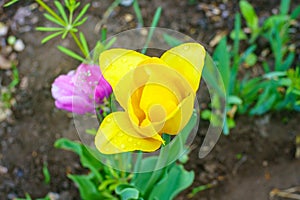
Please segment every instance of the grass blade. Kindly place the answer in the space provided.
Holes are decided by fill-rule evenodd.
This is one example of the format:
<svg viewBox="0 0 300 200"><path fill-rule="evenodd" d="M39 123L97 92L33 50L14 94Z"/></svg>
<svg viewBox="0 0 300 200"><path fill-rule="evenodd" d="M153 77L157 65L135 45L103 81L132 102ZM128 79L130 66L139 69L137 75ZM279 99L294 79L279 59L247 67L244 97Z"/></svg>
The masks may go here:
<svg viewBox="0 0 300 200"><path fill-rule="evenodd" d="M183 43L183 42L178 39L167 34L163 34L163 37L165 41L170 47L174 47L179 45Z"/></svg>
<svg viewBox="0 0 300 200"><path fill-rule="evenodd" d="M11 1L5 4L4 3L4 7L6 7L10 6L15 3L19 1L20 0L11 0Z"/></svg>
<svg viewBox="0 0 300 200"><path fill-rule="evenodd" d="M280 14L283 15L287 15L290 7L290 0L281 0L280 9Z"/></svg>
<svg viewBox="0 0 300 200"><path fill-rule="evenodd" d="M150 29L148 35L145 45L141 52L141 53L145 54L147 50L149 44L151 40L156 27L159 21L161 14L162 8L160 7L158 7L153 18Z"/></svg>
<svg viewBox="0 0 300 200"><path fill-rule="evenodd" d="M143 27L144 25L144 23L142 15L138 1L139 0L134 0L133 6L137 19L138 23L138 27Z"/></svg>

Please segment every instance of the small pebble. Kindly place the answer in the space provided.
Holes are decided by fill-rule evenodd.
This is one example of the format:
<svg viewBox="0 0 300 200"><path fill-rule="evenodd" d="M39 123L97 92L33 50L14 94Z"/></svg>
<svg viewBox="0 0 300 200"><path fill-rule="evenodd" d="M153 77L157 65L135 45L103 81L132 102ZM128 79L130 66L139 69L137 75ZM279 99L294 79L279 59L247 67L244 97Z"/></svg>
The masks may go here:
<svg viewBox="0 0 300 200"><path fill-rule="evenodd" d="M7 34L8 30L8 25L7 27L4 23L0 22L0 36L5 36Z"/></svg>
<svg viewBox="0 0 300 200"><path fill-rule="evenodd" d="M60 199L60 195L58 193L50 192L49 191L48 196L50 199L51 200L59 200Z"/></svg>
<svg viewBox="0 0 300 200"><path fill-rule="evenodd" d="M125 14L124 18L126 22L129 22L133 20L133 15L129 14Z"/></svg>
<svg viewBox="0 0 300 200"><path fill-rule="evenodd" d="M123 0L119 3L123 6L127 6L126 7L130 6L133 2L133 0Z"/></svg>
<svg viewBox="0 0 300 200"><path fill-rule="evenodd" d="M20 52L24 50L25 46L25 45L21 39L17 39L14 45L14 50Z"/></svg>
<svg viewBox="0 0 300 200"><path fill-rule="evenodd" d="M2 174L6 174L8 171L9 170L5 167L0 165L0 176Z"/></svg>

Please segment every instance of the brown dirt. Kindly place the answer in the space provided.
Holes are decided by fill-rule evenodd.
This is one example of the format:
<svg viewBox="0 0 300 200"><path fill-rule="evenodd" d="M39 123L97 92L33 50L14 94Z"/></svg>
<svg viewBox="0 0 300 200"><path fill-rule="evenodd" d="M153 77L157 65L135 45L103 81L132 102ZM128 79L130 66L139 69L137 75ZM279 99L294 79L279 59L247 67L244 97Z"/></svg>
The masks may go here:
<svg viewBox="0 0 300 200"><path fill-rule="evenodd" d="M61 194L61 199L79 199L78 193L73 183L66 177L67 173L79 173L82 169L76 156L72 153L55 149L52 144L60 137L67 137L71 139L78 139L72 120L67 113L54 109L54 104L50 91L51 84L58 75L75 68L79 63L60 53L55 47L62 42L55 40L41 46L40 41L46 34L31 30L27 32L21 32L17 30L10 32L23 39L26 46L25 50L18 56L19 63L18 68L20 73L21 81L29 83L25 88L18 88L16 95L17 105L13 108L14 116L13 120L0 123L0 165L7 168L9 172L0 175L0 199L11 199L16 196L23 197L27 191L34 198L42 197L51 191ZM180 195L177 199L187 199L187 195L194 187L213 182L217 183L215 187L199 193L192 199L203 200L225 199L262 200L268 199L269 192L274 188L287 188L300 185L300 161L293 158L295 136L300 133L300 117L299 113L288 112L271 114L258 118L244 116L236 118L237 126L229 136L222 135L214 150L204 159L199 159L197 155L201 139L205 133L207 125L206 121L201 123L199 133L194 144L195 148L190 155L190 159L186 167L191 170L195 170L195 181L192 187ZM233 23L233 14L238 8L237 1L206 1L202 4L198 2L193 5L188 5L187 1L178 0L174 1L145 1L140 2L146 26L151 24L151 18L157 6L162 6L163 11L159 26L173 29L185 33L207 45L213 37L222 30L231 30ZM95 6L89 9L89 22L82 27L91 45L99 38L94 32L94 26L112 1L93 1ZM119 7L107 21L108 33L112 35L136 26L136 22L127 23L124 19L125 13L134 15L133 8ZM278 7L279 1L255 0L251 1L258 11L260 16L269 15L271 10ZM219 7L224 2L228 17L224 18L208 17L201 8L205 4ZM1 20L11 23L15 10L30 3L18 3L15 7L5 9L1 14ZM48 185L43 183L42 167L44 162L48 163L52 182ZM30 17L38 17L38 25L45 25L45 21L38 10L35 10ZM71 49L76 49L73 43L68 39L62 43ZM292 2L299 5L299 0ZM241 159L237 159L237 155L241 155ZM0 76L6 76L1 71Z"/></svg>

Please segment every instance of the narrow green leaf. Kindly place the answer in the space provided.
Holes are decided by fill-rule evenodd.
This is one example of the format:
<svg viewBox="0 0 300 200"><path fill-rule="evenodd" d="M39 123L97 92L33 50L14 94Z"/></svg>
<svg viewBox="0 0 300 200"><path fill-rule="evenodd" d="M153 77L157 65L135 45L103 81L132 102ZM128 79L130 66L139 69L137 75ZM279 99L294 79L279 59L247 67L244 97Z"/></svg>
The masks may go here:
<svg viewBox="0 0 300 200"><path fill-rule="evenodd" d="M214 60L217 67L220 71L225 88L225 90L229 92L229 83L231 74L230 73L230 54L227 48L227 41L226 37L225 37L221 39L221 40L213 53L213 60Z"/></svg>
<svg viewBox="0 0 300 200"><path fill-rule="evenodd" d="M89 2L87 5L86 4L75 19L73 23L74 24L76 24L78 21L79 23L79 21L87 11L90 6Z"/></svg>
<svg viewBox="0 0 300 200"><path fill-rule="evenodd" d="M289 11L290 5L290 0L281 0L280 9L280 14L283 15L287 15Z"/></svg>
<svg viewBox="0 0 300 200"><path fill-rule="evenodd" d="M240 9L242 14L245 19L248 26L251 30L251 31L255 32L258 27L258 18L254 9L250 3L249 3L245 0L241 0L239 4L240 5Z"/></svg>
<svg viewBox="0 0 300 200"><path fill-rule="evenodd" d="M205 190L209 189L215 185L210 183L209 184L203 185L201 185L197 187L193 188L192 192L187 196L191 198L192 197L193 197L198 193Z"/></svg>
<svg viewBox="0 0 300 200"><path fill-rule="evenodd" d="M15 3L19 1L20 0L11 0L11 1L5 4L4 3L4 7L8 7Z"/></svg>
<svg viewBox="0 0 300 200"><path fill-rule="evenodd" d="M68 19L65 11L61 3L60 2L55 0L54 3L62 17L66 24L68 24Z"/></svg>
<svg viewBox="0 0 300 200"><path fill-rule="evenodd" d="M77 27L81 25L87 21L88 17L84 17L84 18L72 26Z"/></svg>
<svg viewBox="0 0 300 200"><path fill-rule="evenodd" d="M114 37L112 38L105 44L104 49L107 50L108 49L116 42L117 38L118 37Z"/></svg>
<svg viewBox="0 0 300 200"><path fill-rule="evenodd" d="M183 43L183 42L176 38L167 34L163 34L163 37L165 41L170 47L174 47L179 45Z"/></svg>
<svg viewBox="0 0 300 200"><path fill-rule="evenodd" d="M49 35L44 38L43 39L41 42L43 44L56 37L63 33L64 32L60 31Z"/></svg>
<svg viewBox="0 0 300 200"><path fill-rule="evenodd" d="M294 20L298 18L300 14L300 5L298 6L292 11L291 16L290 14L291 19L295 19Z"/></svg>
<svg viewBox="0 0 300 200"><path fill-rule="evenodd" d="M82 45L86 55L90 54L89 53L89 48L85 37L83 33L81 32L79 32L80 41Z"/></svg>
<svg viewBox="0 0 300 200"><path fill-rule="evenodd" d="M161 14L162 8L160 7L158 7L153 18L150 29L149 30L148 36L145 44L143 49L142 49L141 53L145 54L147 50L149 44L151 40L156 27L157 27L157 25L159 21Z"/></svg>
<svg viewBox="0 0 300 200"><path fill-rule="evenodd" d="M134 0L133 5L134 10L137 17L138 25L138 27L143 27L144 25L144 23L142 15L138 1L139 0Z"/></svg>
<svg viewBox="0 0 300 200"><path fill-rule="evenodd" d="M58 27L36 27L36 30L39 31L44 31L49 32L56 31L60 31L64 30L64 28Z"/></svg>
<svg viewBox="0 0 300 200"><path fill-rule="evenodd" d="M62 46L58 45L57 48L62 52L69 56L82 62L84 62L85 59L76 53Z"/></svg>
<svg viewBox="0 0 300 200"><path fill-rule="evenodd" d="M47 13L45 13L44 16L46 19L56 24L64 27L66 25L63 24L58 20L49 14Z"/></svg>
<svg viewBox="0 0 300 200"><path fill-rule="evenodd" d="M48 169L48 165L47 162L44 162L42 170L43 172L44 178L44 182L47 184L51 183L50 182L50 178L51 179L50 173Z"/></svg>

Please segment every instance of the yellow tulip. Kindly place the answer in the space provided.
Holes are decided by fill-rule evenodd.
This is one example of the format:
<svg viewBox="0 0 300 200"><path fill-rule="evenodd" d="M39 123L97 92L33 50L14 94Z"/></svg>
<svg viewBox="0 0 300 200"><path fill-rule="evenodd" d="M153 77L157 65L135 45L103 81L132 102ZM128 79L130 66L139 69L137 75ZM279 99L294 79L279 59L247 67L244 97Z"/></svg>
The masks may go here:
<svg viewBox="0 0 300 200"><path fill-rule="evenodd" d="M111 84L116 99L124 111L114 112L105 117L98 130L95 140L95 145L100 152L106 154L110 154L140 150L146 152L152 152L157 150L164 142L161 136L163 133L173 135L178 134L188 122L192 114L197 90L199 86L202 71L204 64L205 50L199 43L185 43L166 51L160 58L147 56L132 50L122 49L113 49L105 51L100 55L100 65L104 78Z"/></svg>

